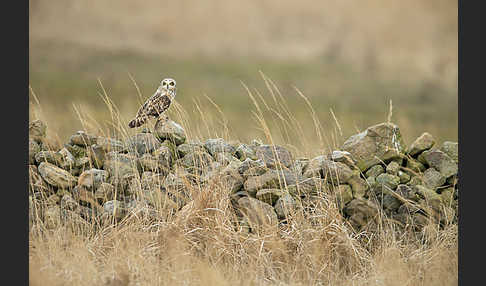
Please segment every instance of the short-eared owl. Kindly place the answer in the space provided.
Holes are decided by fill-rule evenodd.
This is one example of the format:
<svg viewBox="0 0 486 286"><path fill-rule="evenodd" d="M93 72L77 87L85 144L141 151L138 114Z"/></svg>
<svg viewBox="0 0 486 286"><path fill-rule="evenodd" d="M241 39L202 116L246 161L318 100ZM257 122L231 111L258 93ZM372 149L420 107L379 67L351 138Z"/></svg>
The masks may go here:
<svg viewBox="0 0 486 286"><path fill-rule="evenodd" d="M175 98L176 92L176 80L169 78L167 78L162 80L160 85L154 94L141 106L136 115L134 119L129 122L128 126L131 128L138 127L142 125L151 117L157 118L169 108L173 99Z"/></svg>

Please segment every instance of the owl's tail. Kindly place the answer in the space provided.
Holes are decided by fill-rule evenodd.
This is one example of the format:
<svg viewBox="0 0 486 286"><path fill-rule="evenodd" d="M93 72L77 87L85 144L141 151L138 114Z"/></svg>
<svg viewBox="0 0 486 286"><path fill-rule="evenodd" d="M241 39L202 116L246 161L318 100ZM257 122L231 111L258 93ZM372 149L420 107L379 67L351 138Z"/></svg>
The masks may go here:
<svg viewBox="0 0 486 286"><path fill-rule="evenodd" d="M142 125L147 121L147 117L136 117L128 123L128 126L131 128L138 127Z"/></svg>

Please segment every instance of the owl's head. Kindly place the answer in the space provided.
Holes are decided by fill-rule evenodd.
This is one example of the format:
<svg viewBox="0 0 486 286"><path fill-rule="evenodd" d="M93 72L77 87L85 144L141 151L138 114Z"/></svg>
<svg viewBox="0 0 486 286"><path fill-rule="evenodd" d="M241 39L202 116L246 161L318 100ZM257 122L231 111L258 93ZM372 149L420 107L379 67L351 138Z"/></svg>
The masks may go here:
<svg viewBox="0 0 486 286"><path fill-rule="evenodd" d="M176 89L176 81L174 79L168 78L166 78L162 80L160 86L165 89L167 90L171 90L172 91Z"/></svg>

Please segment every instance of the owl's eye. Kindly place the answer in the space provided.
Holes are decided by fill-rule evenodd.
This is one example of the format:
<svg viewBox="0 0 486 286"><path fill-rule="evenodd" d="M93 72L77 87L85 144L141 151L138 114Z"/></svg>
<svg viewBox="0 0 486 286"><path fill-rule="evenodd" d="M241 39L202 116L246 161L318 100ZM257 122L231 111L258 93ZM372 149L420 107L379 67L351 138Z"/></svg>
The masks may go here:
<svg viewBox="0 0 486 286"><path fill-rule="evenodd" d="M162 85L165 86L166 84L166 82L163 82Z"/></svg>
<svg viewBox="0 0 486 286"><path fill-rule="evenodd" d="M170 85L173 86L174 86L174 82L170 82Z"/></svg>

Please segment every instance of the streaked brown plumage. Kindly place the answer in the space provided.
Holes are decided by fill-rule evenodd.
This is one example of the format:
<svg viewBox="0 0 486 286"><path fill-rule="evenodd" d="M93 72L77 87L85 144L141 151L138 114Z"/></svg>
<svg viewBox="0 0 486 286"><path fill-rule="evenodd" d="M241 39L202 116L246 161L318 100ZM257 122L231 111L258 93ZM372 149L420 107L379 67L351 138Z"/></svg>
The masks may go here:
<svg viewBox="0 0 486 286"><path fill-rule="evenodd" d="M167 110L170 106L176 94L176 83L174 79L167 78L162 80L160 85L156 92L141 106L136 115L134 119L129 122L128 126L131 128L138 127L144 124L151 117L157 118Z"/></svg>

